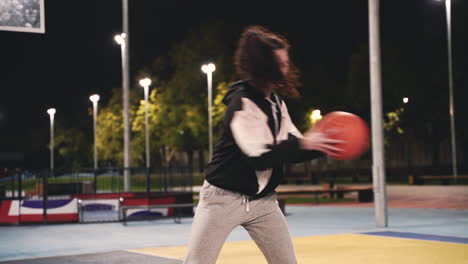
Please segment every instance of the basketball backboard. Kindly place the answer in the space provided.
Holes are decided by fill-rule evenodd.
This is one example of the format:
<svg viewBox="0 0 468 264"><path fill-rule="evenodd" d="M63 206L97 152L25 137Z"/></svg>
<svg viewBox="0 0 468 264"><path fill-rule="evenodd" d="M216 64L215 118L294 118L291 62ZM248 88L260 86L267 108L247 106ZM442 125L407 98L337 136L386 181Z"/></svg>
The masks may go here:
<svg viewBox="0 0 468 264"><path fill-rule="evenodd" d="M13 31L17 31L39 33L45 33L44 4L44 0L0 0L0 30Z"/></svg>

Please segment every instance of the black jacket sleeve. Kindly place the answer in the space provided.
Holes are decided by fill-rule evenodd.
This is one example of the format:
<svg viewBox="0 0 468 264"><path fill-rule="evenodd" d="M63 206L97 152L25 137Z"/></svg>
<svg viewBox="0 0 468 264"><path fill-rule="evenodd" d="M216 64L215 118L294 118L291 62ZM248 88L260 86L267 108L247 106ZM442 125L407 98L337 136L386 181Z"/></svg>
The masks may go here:
<svg viewBox="0 0 468 264"><path fill-rule="evenodd" d="M291 134L289 134L287 140L282 141L278 144L274 145L268 145L269 151L262 154L262 155L255 157L248 157L249 163L257 170L266 170L264 169L275 167L283 163L298 163L314 159L320 157L325 154L319 151L314 151L304 150L300 148L298 138Z"/></svg>

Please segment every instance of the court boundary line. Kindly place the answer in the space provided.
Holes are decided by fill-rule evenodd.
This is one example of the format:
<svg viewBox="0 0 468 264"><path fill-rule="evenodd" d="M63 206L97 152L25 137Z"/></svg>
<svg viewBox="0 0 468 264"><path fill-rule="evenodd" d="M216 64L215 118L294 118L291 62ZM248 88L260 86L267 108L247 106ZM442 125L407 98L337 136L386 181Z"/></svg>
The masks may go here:
<svg viewBox="0 0 468 264"><path fill-rule="evenodd" d="M18 258L0 259L0 264L3 262L14 261L36 260L39 260L49 258L56 258L69 257L78 256L89 255L102 254L114 252L118 251L132 253L137 254L141 254L155 257L164 258L172 260L184 261L183 260L175 258L163 256L158 255L144 252L140 252L129 250L110 250L112 251L95 252L91 253L75 254L55 255L51 256L40 256L36 257Z"/></svg>
<svg viewBox="0 0 468 264"><path fill-rule="evenodd" d="M146 252L141 252L136 250L144 250L142 249L134 249L132 250L122 250L124 251L146 255L158 257L163 258L167 258L167 259L183 261L183 259L174 258L174 257L163 256L152 253ZM157 249L164 248L164 246L162 247L155 247L151 249ZM177 247L187 247L183 245L181 246L174 246Z"/></svg>
<svg viewBox="0 0 468 264"><path fill-rule="evenodd" d="M430 241L444 243L452 243L457 244L468 245L468 237L446 236L441 235L425 234L408 232L390 231L377 231L373 232L358 233L358 234L365 235L370 235L384 237L390 237L395 238L408 239L424 241Z"/></svg>

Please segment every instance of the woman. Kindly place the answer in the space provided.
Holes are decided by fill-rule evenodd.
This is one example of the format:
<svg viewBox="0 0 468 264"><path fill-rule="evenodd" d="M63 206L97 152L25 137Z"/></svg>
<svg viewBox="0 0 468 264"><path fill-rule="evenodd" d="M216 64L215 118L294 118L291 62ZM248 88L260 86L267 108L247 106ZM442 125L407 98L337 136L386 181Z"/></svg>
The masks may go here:
<svg viewBox="0 0 468 264"><path fill-rule="evenodd" d="M240 225L244 227L263 253L269 263L287 264L297 263L292 242L285 219L278 205L275 190L282 178L282 165L287 162L301 162L340 150L332 145L340 142L327 138L323 133L308 131L304 137L292 123L286 105L276 93L297 95L297 74L292 68L288 54L289 45L286 39L259 26L249 26L241 35L235 57L235 63L238 73L244 76L246 80L234 83L229 89L223 101L227 106L220 137L206 171L206 179L200 192L200 199L195 215L185 263L192 264L206 264L215 263L223 244L233 229Z"/></svg>

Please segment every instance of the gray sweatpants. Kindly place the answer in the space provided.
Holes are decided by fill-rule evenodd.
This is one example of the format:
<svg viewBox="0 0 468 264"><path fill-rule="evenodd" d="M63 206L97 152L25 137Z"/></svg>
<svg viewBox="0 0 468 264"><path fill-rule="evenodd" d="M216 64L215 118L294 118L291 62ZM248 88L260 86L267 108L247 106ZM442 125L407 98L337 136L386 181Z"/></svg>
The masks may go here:
<svg viewBox="0 0 468 264"><path fill-rule="evenodd" d="M269 264L292 264L297 263L291 238L286 221L278 205L276 194L270 195L261 199L249 201L241 194L222 189L212 185L205 181L200 193L200 198L193 221L191 235L188 246L188 251L184 263L189 264L215 264L218 256L225 241L234 228L240 225L244 227L263 253Z"/></svg>

